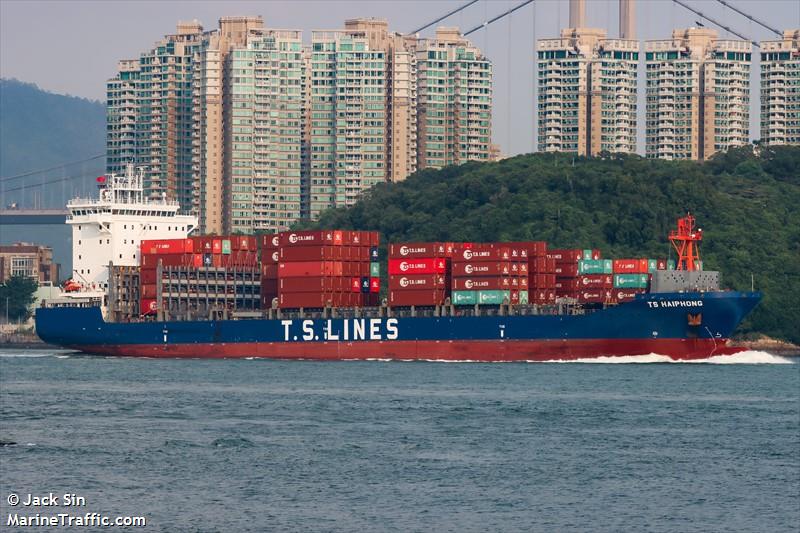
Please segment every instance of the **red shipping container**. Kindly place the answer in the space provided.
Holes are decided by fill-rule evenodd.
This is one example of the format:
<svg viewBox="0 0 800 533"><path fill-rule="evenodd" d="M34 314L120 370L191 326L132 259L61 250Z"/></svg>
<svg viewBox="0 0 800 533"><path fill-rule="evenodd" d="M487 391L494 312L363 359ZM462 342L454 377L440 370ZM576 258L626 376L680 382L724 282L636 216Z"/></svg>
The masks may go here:
<svg viewBox="0 0 800 533"><path fill-rule="evenodd" d="M158 305L156 300L143 298L140 301L140 315L153 315L157 313L158 309Z"/></svg>
<svg viewBox="0 0 800 533"><path fill-rule="evenodd" d="M260 291L262 295L266 295L271 294L277 295L278 291L278 280L275 278L262 278L260 284Z"/></svg>
<svg viewBox="0 0 800 533"><path fill-rule="evenodd" d="M528 264L524 262L454 262L452 266L452 274L455 276L486 276L509 275L526 275L528 271Z"/></svg>
<svg viewBox="0 0 800 533"><path fill-rule="evenodd" d="M442 305L448 296L447 292L442 290L405 290L393 291L389 290L388 306L427 306Z"/></svg>
<svg viewBox="0 0 800 533"><path fill-rule="evenodd" d="M390 275L407 274L431 274L446 273L448 269L447 261L442 258L431 259L427 258L419 258L410 260L400 259L390 259L388 265L388 270Z"/></svg>
<svg viewBox="0 0 800 533"><path fill-rule="evenodd" d="M140 263L143 268L148 269L156 269L160 260L163 267L189 266L193 266L193 255L158 255L147 254L142 255Z"/></svg>
<svg viewBox="0 0 800 533"><path fill-rule="evenodd" d="M283 232L279 234L279 243L280 247L291 246L332 245L341 246L343 243L343 232L340 230L326 230L322 231L313 231Z"/></svg>
<svg viewBox="0 0 800 533"><path fill-rule="evenodd" d="M555 289L562 292L566 291L570 292L574 292L580 289L581 287L578 283L578 278L556 278L556 282L554 286Z"/></svg>
<svg viewBox="0 0 800 533"><path fill-rule="evenodd" d="M548 265L548 261L546 257L529 257L529 269L531 273L542 273L547 272Z"/></svg>
<svg viewBox="0 0 800 533"><path fill-rule="evenodd" d="M528 259L523 257L520 250L507 245L504 243L457 243L454 245L453 262L459 262L470 261L474 262L481 261L502 261Z"/></svg>
<svg viewBox="0 0 800 533"><path fill-rule="evenodd" d="M582 290L577 293L577 298L579 302L590 303L602 303L611 300L611 291L600 289L596 289L592 290Z"/></svg>
<svg viewBox="0 0 800 533"><path fill-rule="evenodd" d="M443 274L430 274L426 275L389 275L389 290L418 290L449 289L449 283L447 277Z"/></svg>
<svg viewBox="0 0 800 533"><path fill-rule="evenodd" d="M333 280L338 278L323 276L308 276L306 277L299 277L281 278L277 280L278 292L335 292Z"/></svg>
<svg viewBox="0 0 800 533"><path fill-rule="evenodd" d="M309 292L299 293L280 293L278 297L278 303L280 308L321 308L325 307L329 304L333 307L350 307L352 300L349 293L319 293Z"/></svg>
<svg viewBox="0 0 800 533"><path fill-rule="evenodd" d="M444 258L451 257L453 253L453 243L432 242L430 243L411 243L389 244L388 251L388 257L391 259L406 258Z"/></svg>
<svg viewBox="0 0 800 533"><path fill-rule="evenodd" d="M668 265L668 263L666 259L658 259L657 262L657 270L666 270Z"/></svg>
<svg viewBox="0 0 800 533"><path fill-rule="evenodd" d="M278 265L278 278L287 277L320 276L342 276L342 262L320 261L308 261L306 262L280 262Z"/></svg>
<svg viewBox="0 0 800 533"><path fill-rule="evenodd" d="M644 289L618 289L613 291L611 296L611 300L619 303L634 300L637 294L642 294L647 291Z"/></svg>
<svg viewBox="0 0 800 533"><path fill-rule="evenodd" d="M615 259L613 262L613 273L647 273L649 272L647 259Z"/></svg>
<svg viewBox="0 0 800 533"><path fill-rule="evenodd" d="M259 236L259 245L262 250L275 250L279 248L279 234L267 234Z"/></svg>
<svg viewBox="0 0 800 533"><path fill-rule="evenodd" d="M564 263L556 263L554 270L554 272L557 276L566 277L576 277L578 274L578 267L577 263L566 264Z"/></svg>
<svg viewBox="0 0 800 533"><path fill-rule="evenodd" d="M369 245L372 247L376 247L380 245L380 233L376 231L373 231L369 232L370 239L369 240Z"/></svg>
<svg viewBox="0 0 800 533"><path fill-rule="evenodd" d="M465 290L510 290L512 286L510 277L478 277L472 278L454 277L451 284L452 290L460 291Z"/></svg>
<svg viewBox="0 0 800 533"><path fill-rule="evenodd" d="M233 251L253 251L257 249L257 240L255 236L232 235L230 237L231 243L231 247Z"/></svg>
<svg viewBox="0 0 800 533"><path fill-rule="evenodd" d="M187 253L193 253L194 248L192 239L164 239L160 240L141 240L141 255L171 255L176 254L181 255Z"/></svg>
<svg viewBox="0 0 800 533"><path fill-rule="evenodd" d="M278 249L263 249L261 255L261 263L277 264L280 259L280 253Z"/></svg>
<svg viewBox="0 0 800 533"><path fill-rule="evenodd" d="M278 276L278 264L277 263L273 264L262 264L261 271L261 275L262 279L276 279Z"/></svg>
<svg viewBox="0 0 800 533"><path fill-rule="evenodd" d="M576 263L583 258L583 250L579 249L551 249L546 253L546 257L554 259L558 263Z"/></svg>
<svg viewBox="0 0 800 533"><path fill-rule="evenodd" d="M577 277L577 285L582 288L588 288L597 289L606 288L608 289L613 288L613 275L605 274L599 274L595 275L585 275Z"/></svg>
<svg viewBox="0 0 800 533"><path fill-rule="evenodd" d="M371 277L370 280L370 293L379 293L380 291L380 278Z"/></svg>
<svg viewBox="0 0 800 533"><path fill-rule="evenodd" d="M151 284L155 284L157 281L157 271L153 269L145 269L147 270L142 269L140 272L140 285Z"/></svg>
<svg viewBox="0 0 800 533"><path fill-rule="evenodd" d="M294 262L299 261L338 261L343 259L342 254L342 250L347 248L340 246L321 245L323 246L303 246L283 247L279 249L280 261Z"/></svg>
<svg viewBox="0 0 800 533"><path fill-rule="evenodd" d="M145 298L157 298L157 291L156 293L157 285L155 284L142 284L140 287L140 297Z"/></svg>

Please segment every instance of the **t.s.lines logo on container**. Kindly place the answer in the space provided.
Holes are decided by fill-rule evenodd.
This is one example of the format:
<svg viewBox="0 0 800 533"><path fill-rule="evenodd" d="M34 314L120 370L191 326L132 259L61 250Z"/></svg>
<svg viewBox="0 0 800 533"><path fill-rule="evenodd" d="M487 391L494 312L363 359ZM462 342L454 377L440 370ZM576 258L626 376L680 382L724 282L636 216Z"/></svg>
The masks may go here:
<svg viewBox="0 0 800 533"><path fill-rule="evenodd" d="M409 281L407 278L403 277L404 278L401 278L399 282L400 286L405 288L406 287L409 285Z"/></svg>
<svg viewBox="0 0 800 533"><path fill-rule="evenodd" d="M473 288L473 281L471 280L466 280L464 284L465 288L468 289L468 290Z"/></svg>
<svg viewBox="0 0 800 533"><path fill-rule="evenodd" d="M473 256L473 255L471 250L464 250L463 253L463 257L468 260L472 258Z"/></svg>
<svg viewBox="0 0 800 533"><path fill-rule="evenodd" d="M279 253L278 251L274 251L272 254L272 261L274 262L278 262L279 260Z"/></svg>
<svg viewBox="0 0 800 533"><path fill-rule="evenodd" d="M293 244L297 242L298 240L297 235L293 233L291 234L290 234L288 238L289 242Z"/></svg>
<svg viewBox="0 0 800 533"><path fill-rule="evenodd" d="M404 256L408 255L409 251L408 247L406 246L401 246L400 251L400 255Z"/></svg>
<svg viewBox="0 0 800 533"><path fill-rule="evenodd" d="M403 261L400 265L400 270L404 272L408 271L409 267L409 265L407 262Z"/></svg>
<svg viewBox="0 0 800 533"><path fill-rule="evenodd" d="M473 265L469 264L468 263L465 267L465 273L470 274L474 273L474 269Z"/></svg>

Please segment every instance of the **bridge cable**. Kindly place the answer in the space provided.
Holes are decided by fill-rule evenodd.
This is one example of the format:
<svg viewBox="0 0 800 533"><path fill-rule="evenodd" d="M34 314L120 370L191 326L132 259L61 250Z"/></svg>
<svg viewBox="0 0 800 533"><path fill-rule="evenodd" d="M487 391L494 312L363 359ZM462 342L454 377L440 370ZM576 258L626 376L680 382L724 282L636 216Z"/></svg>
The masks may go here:
<svg viewBox="0 0 800 533"><path fill-rule="evenodd" d="M9 181L25 177L32 175L59 169L64 167L86 162L106 157L105 152L85 159L65 163L52 167L28 172L12 176L0 177L0 181Z"/></svg>
<svg viewBox="0 0 800 533"><path fill-rule="evenodd" d="M503 18L508 15L535 1L536 0L526 0L513 8L506 11L500 14L489 20L484 22L480 25L475 27L468 31L463 34L465 37L477 31L486 27L492 23Z"/></svg>
<svg viewBox="0 0 800 533"><path fill-rule="evenodd" d="M471 0L465 4L453 10L431 22L411 32L412 35L418 33L439 22L457 13L478 2L480 0Z"/></svg>
<svg viewBox="0 0 800 533"><path fill-rule="evenodd" d="M680 0L672 0L672 2L681 6L699 16L707 20L713 24L733 34L742 39L750 42L756 47L760 48L759 43L753 40L742 35L729 27L722 24L699 11L693 8Z"/></svg>
<svg viewBox="0 0 800 533"><path fill-rule="evenodd" d="M772 27L741 10L728 2L724 0L715 0L719 3L729 8L739 14L745 17L780 37L783 35L780 31Z"/></svg>

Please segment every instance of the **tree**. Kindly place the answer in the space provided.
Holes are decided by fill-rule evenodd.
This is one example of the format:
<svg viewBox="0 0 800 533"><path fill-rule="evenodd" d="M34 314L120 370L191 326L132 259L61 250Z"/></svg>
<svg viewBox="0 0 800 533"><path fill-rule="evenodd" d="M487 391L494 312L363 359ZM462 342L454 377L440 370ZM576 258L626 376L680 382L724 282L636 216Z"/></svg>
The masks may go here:
<svg viewBox="0 0 800 533"><path fill-rule="evenodd" d="M3 309L2 317L8 316L9 321L14 320L27 319L30 315L30 306L35 302L35 293L38 287L38 284L35 279L23 276L13 276L0 286L0 305Z"/></svg>

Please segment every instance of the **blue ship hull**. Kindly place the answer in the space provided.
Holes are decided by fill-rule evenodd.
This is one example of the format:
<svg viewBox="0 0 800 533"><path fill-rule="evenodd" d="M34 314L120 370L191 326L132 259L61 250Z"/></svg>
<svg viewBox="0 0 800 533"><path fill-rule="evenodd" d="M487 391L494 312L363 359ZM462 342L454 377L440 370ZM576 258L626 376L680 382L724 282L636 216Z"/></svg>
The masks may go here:
<svg viewBox="0 0 800 533"><path fill-rule="evenodd" d="M580 315L525 315L519 316L296 319L258 319L116 323L104 322L99 308L55 307L38 309L36 315L36 332L45 342L93 354L119 356L210 358L229 357L299 358L310 359L428 359L494 361L535 361L657 353L677 359L692 359L739 352L726 343L742 319L760 302L761 293L728 292L641 294L633 301Z"/></svg>

